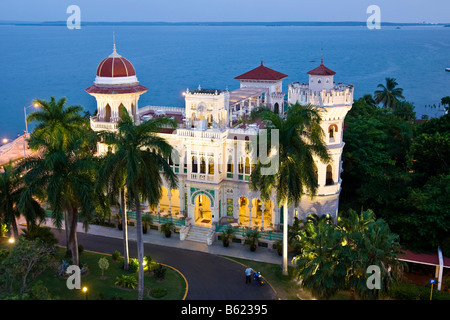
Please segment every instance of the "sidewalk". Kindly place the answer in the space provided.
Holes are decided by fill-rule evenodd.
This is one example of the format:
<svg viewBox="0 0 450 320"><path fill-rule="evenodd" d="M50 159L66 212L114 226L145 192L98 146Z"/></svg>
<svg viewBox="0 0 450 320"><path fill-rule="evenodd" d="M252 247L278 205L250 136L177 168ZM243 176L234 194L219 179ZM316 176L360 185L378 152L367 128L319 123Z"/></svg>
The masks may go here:
<svg viewBox="0 0 450 320"><path fill-rule="evenodd" d="M179 234L172 233L171 238L166 238L160 231L151 229L145 234L143 234L144 243L149 243L157 245L172 247L183 249L203 252L212 254L245 259L281 265L282 259L274 249L270 249L263 247L258 247L255 252L251 252L247 246L237 243L230 243L229 247L223 247L222 242L220 241L216 241L211 245L209 246L205 243L196 242L186 240L182 242L179 238ZM123 239L123 231L116 228L94 225L90 225L87 234ZM136 227L128 226L128 236L130 241L136 241ZM44 225L53 228L55 228L50 218L47 218ZM79 221L77 228L77 232L81 233L85 233L81 223ZM22 221L18 221L20 224Z"/></svg>

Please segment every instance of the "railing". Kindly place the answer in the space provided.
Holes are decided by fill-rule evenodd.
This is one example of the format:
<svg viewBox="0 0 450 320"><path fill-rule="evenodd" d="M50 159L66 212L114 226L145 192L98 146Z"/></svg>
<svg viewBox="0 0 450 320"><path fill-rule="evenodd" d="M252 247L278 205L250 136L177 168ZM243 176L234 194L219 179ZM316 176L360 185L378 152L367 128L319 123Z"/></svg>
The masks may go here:
<svg viewBox="0 0 450 320"><path fill-rule="evenodd" d="M117 122L105 122L99 121L98 122L97 117L91 117L90 119L90 123L91 127L94 131L97 130L117 130L118 126Z"/></svg>
<svg viewBox="0 0 450 320"><path fill-rule="evenodd" d="M185 226L185 220L183 219L173 218L172 216L166 217L160 215L154 214L150 214L153 223L162 224L168 223L169 222L173 223L176 227L180 227ZM130 220L136 220L136 212L134 211L128 211L127 214L127 218ZM143 215L144 215L149 213L143 213Z"/></svg>
<svg viewBox="0 0 450 320"><path fill-rule="evenodd" d="M233 227L226 225L216 225L215 229L216 233L220 233L224 231L225 229L232 228L233 230L233 234L236 236L245 238L246 234L250 230L246 228L237 227ZM260 238L259 237L260 240L273 241L282 240L283 236L283 234L278 232L270 231L260 231L258 230Z"/></svg>
<svg viewBox="0 0 450 320"><path fill-rule="evenodd" d="M227 137L227 132L225 131L215 131L209 130L203 131L192 129L193 130L185 129L177 129L177 134L180 136L197 138L210 139L222 139Z"/></svg>

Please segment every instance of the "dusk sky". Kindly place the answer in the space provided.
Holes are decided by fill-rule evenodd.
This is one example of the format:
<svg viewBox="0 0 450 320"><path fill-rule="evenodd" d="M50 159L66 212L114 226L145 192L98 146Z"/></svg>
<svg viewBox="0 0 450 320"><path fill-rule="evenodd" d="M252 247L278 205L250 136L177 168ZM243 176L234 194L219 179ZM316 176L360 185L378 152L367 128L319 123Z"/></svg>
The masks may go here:
<svg viewBox="0 0 450 320"><path fill-rule="evenodd" d="M80 7L82 21L156 21L172 22L215 21L326 21L366 21L368 16L366 12L369 5L378 5L381 9L381 20L387 22L450 22L450 1L446 0L311 0L208 0L80 0L17 0L17 1L0 1L0 20L43 21L64 21L69 16L66 12L67 7L74 4Z"/></svg>

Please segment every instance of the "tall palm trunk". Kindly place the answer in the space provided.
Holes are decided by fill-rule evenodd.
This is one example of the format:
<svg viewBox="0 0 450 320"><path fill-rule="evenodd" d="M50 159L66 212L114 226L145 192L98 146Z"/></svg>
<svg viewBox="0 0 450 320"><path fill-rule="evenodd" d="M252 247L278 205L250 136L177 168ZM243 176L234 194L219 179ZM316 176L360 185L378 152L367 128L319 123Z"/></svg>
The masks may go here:
<svg viewBox="0 0 450 320"><path fill-rule="evenodd" d="M127 217L126 196L126 192L125 187L120 190L120 196L122 216L123 235L124 257L124 270L128 270L129 268L129 257L128 238Z"/></svg>
<svg viewBox="0 0 450 320"><path fill-rule="evenodd" d="M138 262L139 266L138 271L138 300L143 300L144 278L143 265L144 251L143 238L142 219L139 195L136 191L135 194L136 220L137 244Z"/></svg>
<svg viewBox="0 0 450 320"><path fill-rule="evenodd" d="M10 226L10 230L12 230L12 234L14 238L14 239L18 240L19 236L19 233L17 225L16 218L13 214L11 219Z"/></svg>
<svg viewBox="0 0 450 320"><path fill-rule="evenodd" d="M283 205L283 242L282 263L282 274L284 275L288 275L288 206L287 199L286 199Z"/></svg>
<svg viewBox="0 0 450 320"><path fill-rule="evenodd" d="M78 266L79 264L79 255L78 251L77 234L77 226L78 212L78 208L74 207L71 207L69 213L68 217L69 219L69 246L71 251L72 257L72 264Z"/></svg>

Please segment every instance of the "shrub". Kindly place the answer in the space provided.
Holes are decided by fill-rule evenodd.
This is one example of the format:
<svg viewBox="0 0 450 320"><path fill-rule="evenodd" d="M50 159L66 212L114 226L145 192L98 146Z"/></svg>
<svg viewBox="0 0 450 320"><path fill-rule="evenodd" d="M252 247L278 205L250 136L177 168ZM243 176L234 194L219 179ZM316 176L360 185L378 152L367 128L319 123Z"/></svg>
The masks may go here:
<svg viewBox="0 0 450 320"><path fill-rule="evenodd" d="M399 283L392 287L389 294L392 298L399 300L430 300L430 288L428 287L405 283ZM450 300L450 293L441 291L433 290L432 300Z"/></svg>
<svg viewBox="0 0 450 320"><path fill-rule="evenodd" d="M138 259L134 258L130 258L132 259L129 259L129 270L131 273L135 273L137 272L139 268L139 264Z"/></svg>
<svg viewBox="0 0 450 320"><path fill-rule="evenodd" d="M157 264L159 265L153 270L155 278L160 281L164 280L165 278L166 270L161 264Z"/></svg>
<svg viewBox="0 0 450 320"><path fill-rule="evenodd" d="M164 297L168 293L167 289L163 288L152 288L149 293L151 297L156 298L160 298Z"/></svg>
<svg viewBox="0 0 450 320"><path fill-rule="evenodd" d="M116 250L112 253L112 255L111 256L113 261L115 262L119 260L120 256L120 252Z"/></svg>
<svg viewBox="0 0 450 320"><path fill-rule="evenodd" d="M125 288L129 288L134 289L137 285L137 281L135 277L131 275L121 275L116 278L115 285L118 286Z"/></svg>
<svg viewBox="0 0 450 320"><path fill-rule="evenodd" d="M109 264L108 260L104 257L103 257L99 259L98 264L100 268L102 271L102 278L104 275L104 271L108 269L109 268Z"/></svg>

